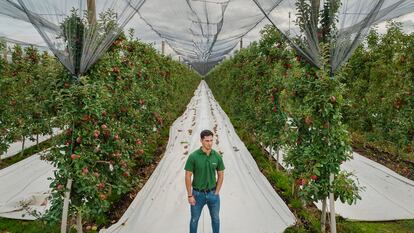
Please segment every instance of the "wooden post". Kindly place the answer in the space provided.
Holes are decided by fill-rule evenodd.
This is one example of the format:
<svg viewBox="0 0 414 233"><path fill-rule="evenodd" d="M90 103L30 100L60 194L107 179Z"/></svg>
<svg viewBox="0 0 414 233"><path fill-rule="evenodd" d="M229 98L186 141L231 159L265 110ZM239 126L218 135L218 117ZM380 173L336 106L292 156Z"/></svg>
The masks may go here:
<svg viewBox="0 0 414 233"><path fill-rule="evenodd" d="M61 233L67 233L67 226L68 210L69 204L70 194L72 183L72 179L68 179L68 182L66 186L65 198L64 201L62 217L61 228Z"/></svg>
<svg viewBox="0 0 414 233"><path fill-rule="evenodd" d="M88 22L91 24L95 24L96 22L96 5L95 0L87 0L88 19Z"/></svg>
<svg viewBox="0 0 414 233"><path fill-rule="evenodd" d="M334 195L332 191L330 194L329 192L330 210L330 223L331 233L336 233L336 225L335 210L335 206ZM331 187L334 179L334 174L332 173L331 172L330 177L329 181Z"/></svg>
<svg viewBox="0 0 414 233"><path fill-rule="evenodd" d="M243 40L244 39L240 38L240 51L243 47Z"/></svg>
<svg viewBox="0 0 414 233"><path fill-rule="evenodd" d="M327 201L325 197L322 202L322 207L321 222L321 231L324 232L325 232L326 224L326 213Z"/></svg>

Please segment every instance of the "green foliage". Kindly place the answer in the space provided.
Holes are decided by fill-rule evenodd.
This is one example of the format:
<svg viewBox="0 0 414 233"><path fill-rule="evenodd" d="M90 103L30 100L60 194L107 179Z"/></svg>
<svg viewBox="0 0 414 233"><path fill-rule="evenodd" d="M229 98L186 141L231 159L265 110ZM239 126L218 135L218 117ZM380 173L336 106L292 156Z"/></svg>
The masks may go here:
<svg viewBox="0 0 414 233"><path fill-rule="evenodd" d="M299 196L306 202L318 201L327 197L329 192L334 192L341 201L351 203L359 198L357 185L345 174L338 175L333 185L329 185L329 174L339 174L339 167L342 162L350 158L349 134L342 122L342 109L346 102L343 97L344 87L340 82L340 78L331 78L327 70L317 70L302 62L292 54L279 34L272 27L267 27L263 32L262 38L258 44L253 44L247 49L240 51L234 58L223 63L209 74L207 80L218 99L230 109L230 114L235 115L252 131L256 138L266 146L271 146L276 149L283 147L287 153L284 159L287 164L293 167L291 174L299 187Z"/></svg>
<svg viewBox="0 0 414 233"><path fill-rule="evenodd" d="M413 150L414 144L414 119L412 115L414 108L414 34L409 35L403 32L400 24L392 22L387 25L388 31L383 35L379 35L376 30L372 30L369 35L365 46L360 46L344 68L343 81L347 86L346 98L350 100L350 105L345 108L344 115L345 121L352 131L363 136L366 141L374 145L382 151L400 154L413 160L414 156Z"/></svg>
<svg viewBox="0 0 414 233"><path fill-rule="evenodd" d="M85 27L84 23L78 13L78 10L72 9L70 15L61 23L60 28L62 35L60 35L63 39L66 44L67 42L67 51L69 54L71 60L73 60L74 70L74 75L78 75L80 72L81 61L82 57L82 53L84 42Z"/></svg>
<svg viewBox="0 0 414 233"><path fill-rule="evenodd" d="M71 192L71 214L82 213L83 218L93 220L103 224L106 220L106 213L110 210L111 206L131 190L138 180L134 175L135 171L153 162L153 153L148 153L155 150L157 139L161 137L162 128L169 126L184 109L198 83L199 79L197 75L169 58L162 57L152 48L140 42L121 35L113 44L111 48L89 72L80 78L79 82L73 82L68 74L61 74L64 88L55 90L55 102L59 107L56 120L61 125L67 125L65 136L54 144L63 146L56 146L48 157L58 169L55 173L56 178L52 182L51 186L53 190L52 206L45 218L52 222L60 221L66 181L70 178L74 181Z"/></svg>
<svg viewBox="0 0 414 233"><path fill-rule="evenodd" d="M129 192L137 181L136 173L142 168L154 162L153 157L158 141L173 122L184 110L200 80L199 76L182 65L157 53L155 49L132 38L121 35L112 45L111 49L77 83L57 62L46 54L40 54L33 48L22 49L17 46L13 53L13 60L4 76L0 80L2 110L0 120L5 123L1 125L1 141L5 148L10 143L21 137L38 133L49 132L52 126L64 129L64 133L51 141L51 152L44 157L56 166L55 177L51 183L52 193L51 208L44 218L50 224L60 221L62 211L64 190L68 179L73 179L71 194L70 218L80 212L85 220L100 223L106 222L107 214L113 204L117 202Z"/></svg>
<svg viewBox="0 0 414 233"><path fill-rule="evenodd" d="M32 47L28 47L24 50L19 46L15 46L12 55L12 61L8 66L0 80L0 94L2 110L0 113L0 122L2 123L0 127L0 153L7 149L8 144L16 140L20 140L24 137L43 134L50 132L52 127L52 117L55 113L52 102L50 85L53 81L54 75L59 68L57 62L52 59L46 54L40 55L36 49Z"/></svg>

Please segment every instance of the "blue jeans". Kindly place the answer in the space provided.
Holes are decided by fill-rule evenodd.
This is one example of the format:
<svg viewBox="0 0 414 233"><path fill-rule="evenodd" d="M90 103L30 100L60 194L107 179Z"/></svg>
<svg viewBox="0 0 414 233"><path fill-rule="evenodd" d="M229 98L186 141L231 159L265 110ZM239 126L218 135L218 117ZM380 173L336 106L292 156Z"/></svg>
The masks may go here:
<svg viewBox="0 0 414 233"><path fill-rule="evenodd" d="M208 192L209 193L200 192L193 190L193 195L196 201L196 205L190 205L191 207L190 233L197 233L198 222L202 211L203 207L207 204L210 213L213 233L219 233L220 225L219 213L220 207L220 196L215 194L215 190Z"/></svg>

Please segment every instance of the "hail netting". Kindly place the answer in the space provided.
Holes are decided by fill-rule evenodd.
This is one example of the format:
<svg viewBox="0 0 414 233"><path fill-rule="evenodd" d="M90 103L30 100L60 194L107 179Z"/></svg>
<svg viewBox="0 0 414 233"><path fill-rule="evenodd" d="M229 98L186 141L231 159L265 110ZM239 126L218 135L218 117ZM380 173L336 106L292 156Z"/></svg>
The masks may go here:
<svg viewBox="0 0 414 233"><path fill-rule="evenodd" d="M0 41L9 43L14 44L18 44L24 47L32 45L37 47L42 50L47 50L47 46L44 41L30 22L27 16L24 11L18 3L17 0L0 0Z"/></svg>
<svg viewBox="0 0 414 233"><path fill-rule="evenodd" d="M110 46L114 39L120 34L124 27L136 13L136 9L139 9L144 0L100 0L95 2L95 0L62 0L58 1L54 0L17 0L20 6L24 11L30 21L40 34L50 49L60 61L70 72L74 77L78 77L89 69Z"/></svg>
<svg viewBox="0 0 414 233"><path fill-rule="evenodd" d="M145 2L139 11L139 15L159 36L163 38L170 47L187 62L202 75L206 74L212 67L225 58L226 55L235 48L241 38L265 18L264 16L251 0L152 0Z"/></svg>
<svg viewBox="0 0 414 233"><path fill-rule="evenodd" d="M414 1L410 0L372 0L368 1L356 0L253 0L259 7L269 20L283 33L300 55L316 66L322 68L320 43L323 42L330 44L330 58L331 72L334 73L352 54L352 53L367 35L370 27L374 24L400 16L414 11Z"/></svg>

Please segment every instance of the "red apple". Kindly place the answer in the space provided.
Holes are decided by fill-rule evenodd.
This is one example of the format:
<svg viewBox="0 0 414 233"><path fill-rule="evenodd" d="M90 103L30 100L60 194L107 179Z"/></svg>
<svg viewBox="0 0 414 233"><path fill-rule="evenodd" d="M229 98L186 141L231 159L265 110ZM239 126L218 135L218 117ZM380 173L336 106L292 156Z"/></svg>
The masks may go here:
<svg viewBox="0 0 414 233"><path fill-rule="evenodd" d="M97 185L98 189L102 189L101 190L105 188L105 184L102 182L101 182Z"/></svg>
<svg viewBox="0 0 414 233"><path fill-rule="evenodd" d="M143 142L139 139L138 139L135 141L136 145L141 145L142 143Z"/></svg>
<svg viewBox="0 0 414 233"><path fill-rule="evenodd" d="M64 186L63 185L58 183L57 186L57 190L63 190Z"/></svg>
<svg viewBox="0 0 414 233"><path fill-rule="evenodd" d="M85 175L88 174L89 171L87 167L86 167L82 169L82 173Z"/></svg>
<svg viewBox="0 0 414 233"><path fill-rule="evenodd" d="M99 138L100 135L100 131L98 130L94 130L94 136L95 138Z"/></svg>
<svg viewBox="0 0 414 233"><path fill-rule="evenodd" d="M91 116L89 115L84 115L83 118L84 121L87 121L91 120Z"/></svg>
<svg viewBox="0 0 414 233"><path fill-rule="evenodd" d="M101 200L106 200L107 196L104 194L100 194L99 196Z"/></svg>
<svg viewBox="0 0 414 233"><path fill-rule="evenodd" d="M315 181L316 179L317 181L317 176L316 175L312 175L311 178L311 179Z"/></svg>
<svg viewBox="0 0 414 233"><path fill-rule="evenodd" d="M306 116L305 119L305 124L307 125L311 125L313 121L311 116Z"/></svg>
<svg viewBox="0 0 414 233"><path fill-rule="evenodd" d="M66 135L69 136L72 134L72 129L67 129L66 131Z"/></svg>
<svg viewBox="0 0 414 233"><path fill-rule="evenodd" d="M107 129L107 125L106 124L102 124L101 127L103 129Z"/></svg>
<svg viewBox="0 0 414 233"><path fill-rule="evenodd" d="M105 139L108 139L110 135L110 131L106 130L105 129L104 134Z"/></svg>

